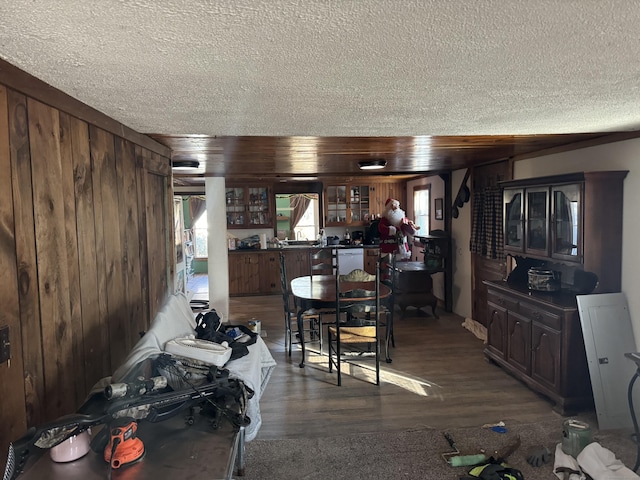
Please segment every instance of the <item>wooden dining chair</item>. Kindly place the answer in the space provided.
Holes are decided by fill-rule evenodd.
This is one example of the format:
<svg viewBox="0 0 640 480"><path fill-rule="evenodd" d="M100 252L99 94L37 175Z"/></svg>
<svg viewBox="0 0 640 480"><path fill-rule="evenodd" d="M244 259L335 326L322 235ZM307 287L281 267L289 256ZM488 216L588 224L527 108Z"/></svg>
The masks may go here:
<svg viewBox="0 0 640 480"><path fill-rule="evenodd" d="M332 372L335 366L337 373L337 384L341 387L342 375L342 363L355 359L360 360L373 357L375 361L375 384L380 385L380 352L379 331L381 310L379 284L379 269L376 274L372 276L373 280L359 272L354 273L352 277L337 275L337 294L340 313L346 314L346 320L342 321L340 315L336 315L336 322L328 327L329 371ZM340 282L345 278L367 278L363 280L354 281L374 282L374 290L357 288L340 293Z"/></svg>
<svg viewBox="0 0 640 480"><path fill-rule="evenodd" d="M312 249L309 253L309 270L311 276L318 275L338 275L339 269L339 260L336 248L324 248L320 249Z"/></svg>
<svg viewBox="0 0 640 480"><path fill-rule="evenodd" d="M309 253L309 269L312 280L314 275L330 275L334 277L336 281L336 291L338 291L338 284L339 260L337 248L324 248L320 249L312 249ZM320 315L320 328L319 349L322 354L324 333L323 332L325 326L334 324L337 320L336 319L340 314L337 309L338 301L336 299L323 307L314 310Z"/></svg>
<svg viewBox="0 0 640 480"><path fill-rule="evenodd" d="M391 289L391 294L385 297L380 299L380 304L381 312L384 320L380 321L379 328L384 328L385 332L385 359L386 363L391 363L390 346L396 347L393 335L393 319L394 301L393 297L394 291L394 278L395 258L391 255L379 256L378 264L379 276L380 281ZM375 274L372 274L361 269L355 269L351 272L340 276L341 281L364 282L373 282L376 278ZM370 319L373 311L372 309L365 313L365 318Z"/></svg>
<svg viewBox="0 0 640 480"><path fill-rule="evenodd" d="M308 342L318 341L321 345L321 336L322 330L320 313L313 310L307 310L302 313L304 327L302 332L298 331L297 324L298 306L294 297L291 293L287 275L285 254L279 251L280 276L283 304L285 331L285 349L290 357L292 353L292 346L294 339L298 340L294 343L300 343L301 335L305 335L304 340Z"/></svg>

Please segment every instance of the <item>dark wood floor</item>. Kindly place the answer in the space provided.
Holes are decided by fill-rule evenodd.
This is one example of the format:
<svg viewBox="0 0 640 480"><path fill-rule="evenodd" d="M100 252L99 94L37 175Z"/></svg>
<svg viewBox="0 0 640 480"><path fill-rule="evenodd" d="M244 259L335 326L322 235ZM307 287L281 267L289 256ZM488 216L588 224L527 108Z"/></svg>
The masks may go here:
<svg viewBox="0 0 640 480"><path fill-rule="evenodd" d="M261 401L263 424L257 438L266 439L337 435L347 433L394 431L426 427L441 429L478 426L503 421L507 426L563 418L553 411L550 402L483 358L483 343L461 325L464 319L441 311L439 320L421 311L408 309L405 318L395 321L396 348L392 350L392 364L382 363L383 379L380 387L367 382L367 371L355 371L350 375L343 375L343 386L336 386L336 375L327 373L327 357L311 354L304 369L299 369L300 351L295 345L292 357L287 356L284 349L284 332L281 296L231 297L229 314L231 323L245 323L253 318L259 319L266 334L265 341L278 364ZM576 417L597 426L593 411L586 411Z"/></svg>

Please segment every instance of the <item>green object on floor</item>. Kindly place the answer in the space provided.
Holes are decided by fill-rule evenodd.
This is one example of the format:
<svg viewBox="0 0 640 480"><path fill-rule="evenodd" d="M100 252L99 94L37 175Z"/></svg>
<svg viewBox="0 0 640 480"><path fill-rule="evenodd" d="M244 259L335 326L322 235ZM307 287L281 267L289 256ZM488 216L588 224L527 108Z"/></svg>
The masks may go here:
<svg viewBox="0 0 640 480"><path fill-rule="evenodd" d="M473 455L462 455L450 457L448 461L452 467L468 466L477 465L487 461L487 456L483 454L475 454Z"/></svg>

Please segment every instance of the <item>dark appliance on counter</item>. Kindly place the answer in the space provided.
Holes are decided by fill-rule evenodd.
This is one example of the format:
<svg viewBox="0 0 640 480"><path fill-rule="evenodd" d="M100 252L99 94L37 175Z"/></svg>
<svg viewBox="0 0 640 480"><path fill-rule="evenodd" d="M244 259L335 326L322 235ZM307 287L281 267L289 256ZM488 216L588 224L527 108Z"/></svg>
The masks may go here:
<svg viewBox="0 0 640 480"><path fill-rule="evenodd" d="M362 244L364 241L364 232L361 230L356 230L352 232L351 237L351 243L354 244Z"/></svg>
<svg viewBox="0 0 640 480"><path fill-rule="evenodd" d="M374 219L364 233L364 245L379 245L380 241L380 234L378 229L378 225L381 219Z"/></svg>

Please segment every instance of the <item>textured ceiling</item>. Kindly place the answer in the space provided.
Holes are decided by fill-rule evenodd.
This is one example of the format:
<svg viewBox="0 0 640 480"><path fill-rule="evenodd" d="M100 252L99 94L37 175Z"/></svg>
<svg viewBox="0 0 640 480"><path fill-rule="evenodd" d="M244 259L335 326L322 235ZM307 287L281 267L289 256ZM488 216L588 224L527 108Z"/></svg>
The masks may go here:
<svg viewBox="0 0 640 480"><path fill-rule="evenodd" d="M640 129L640 3L632 0L472 0L466 1L410 0L220 0L216 1L136 0L67 1L3 0L0 6L0 55L3 59L142 133L279 136L301 135L330 136L477 135L572 133L632 130Z"/></svg>

